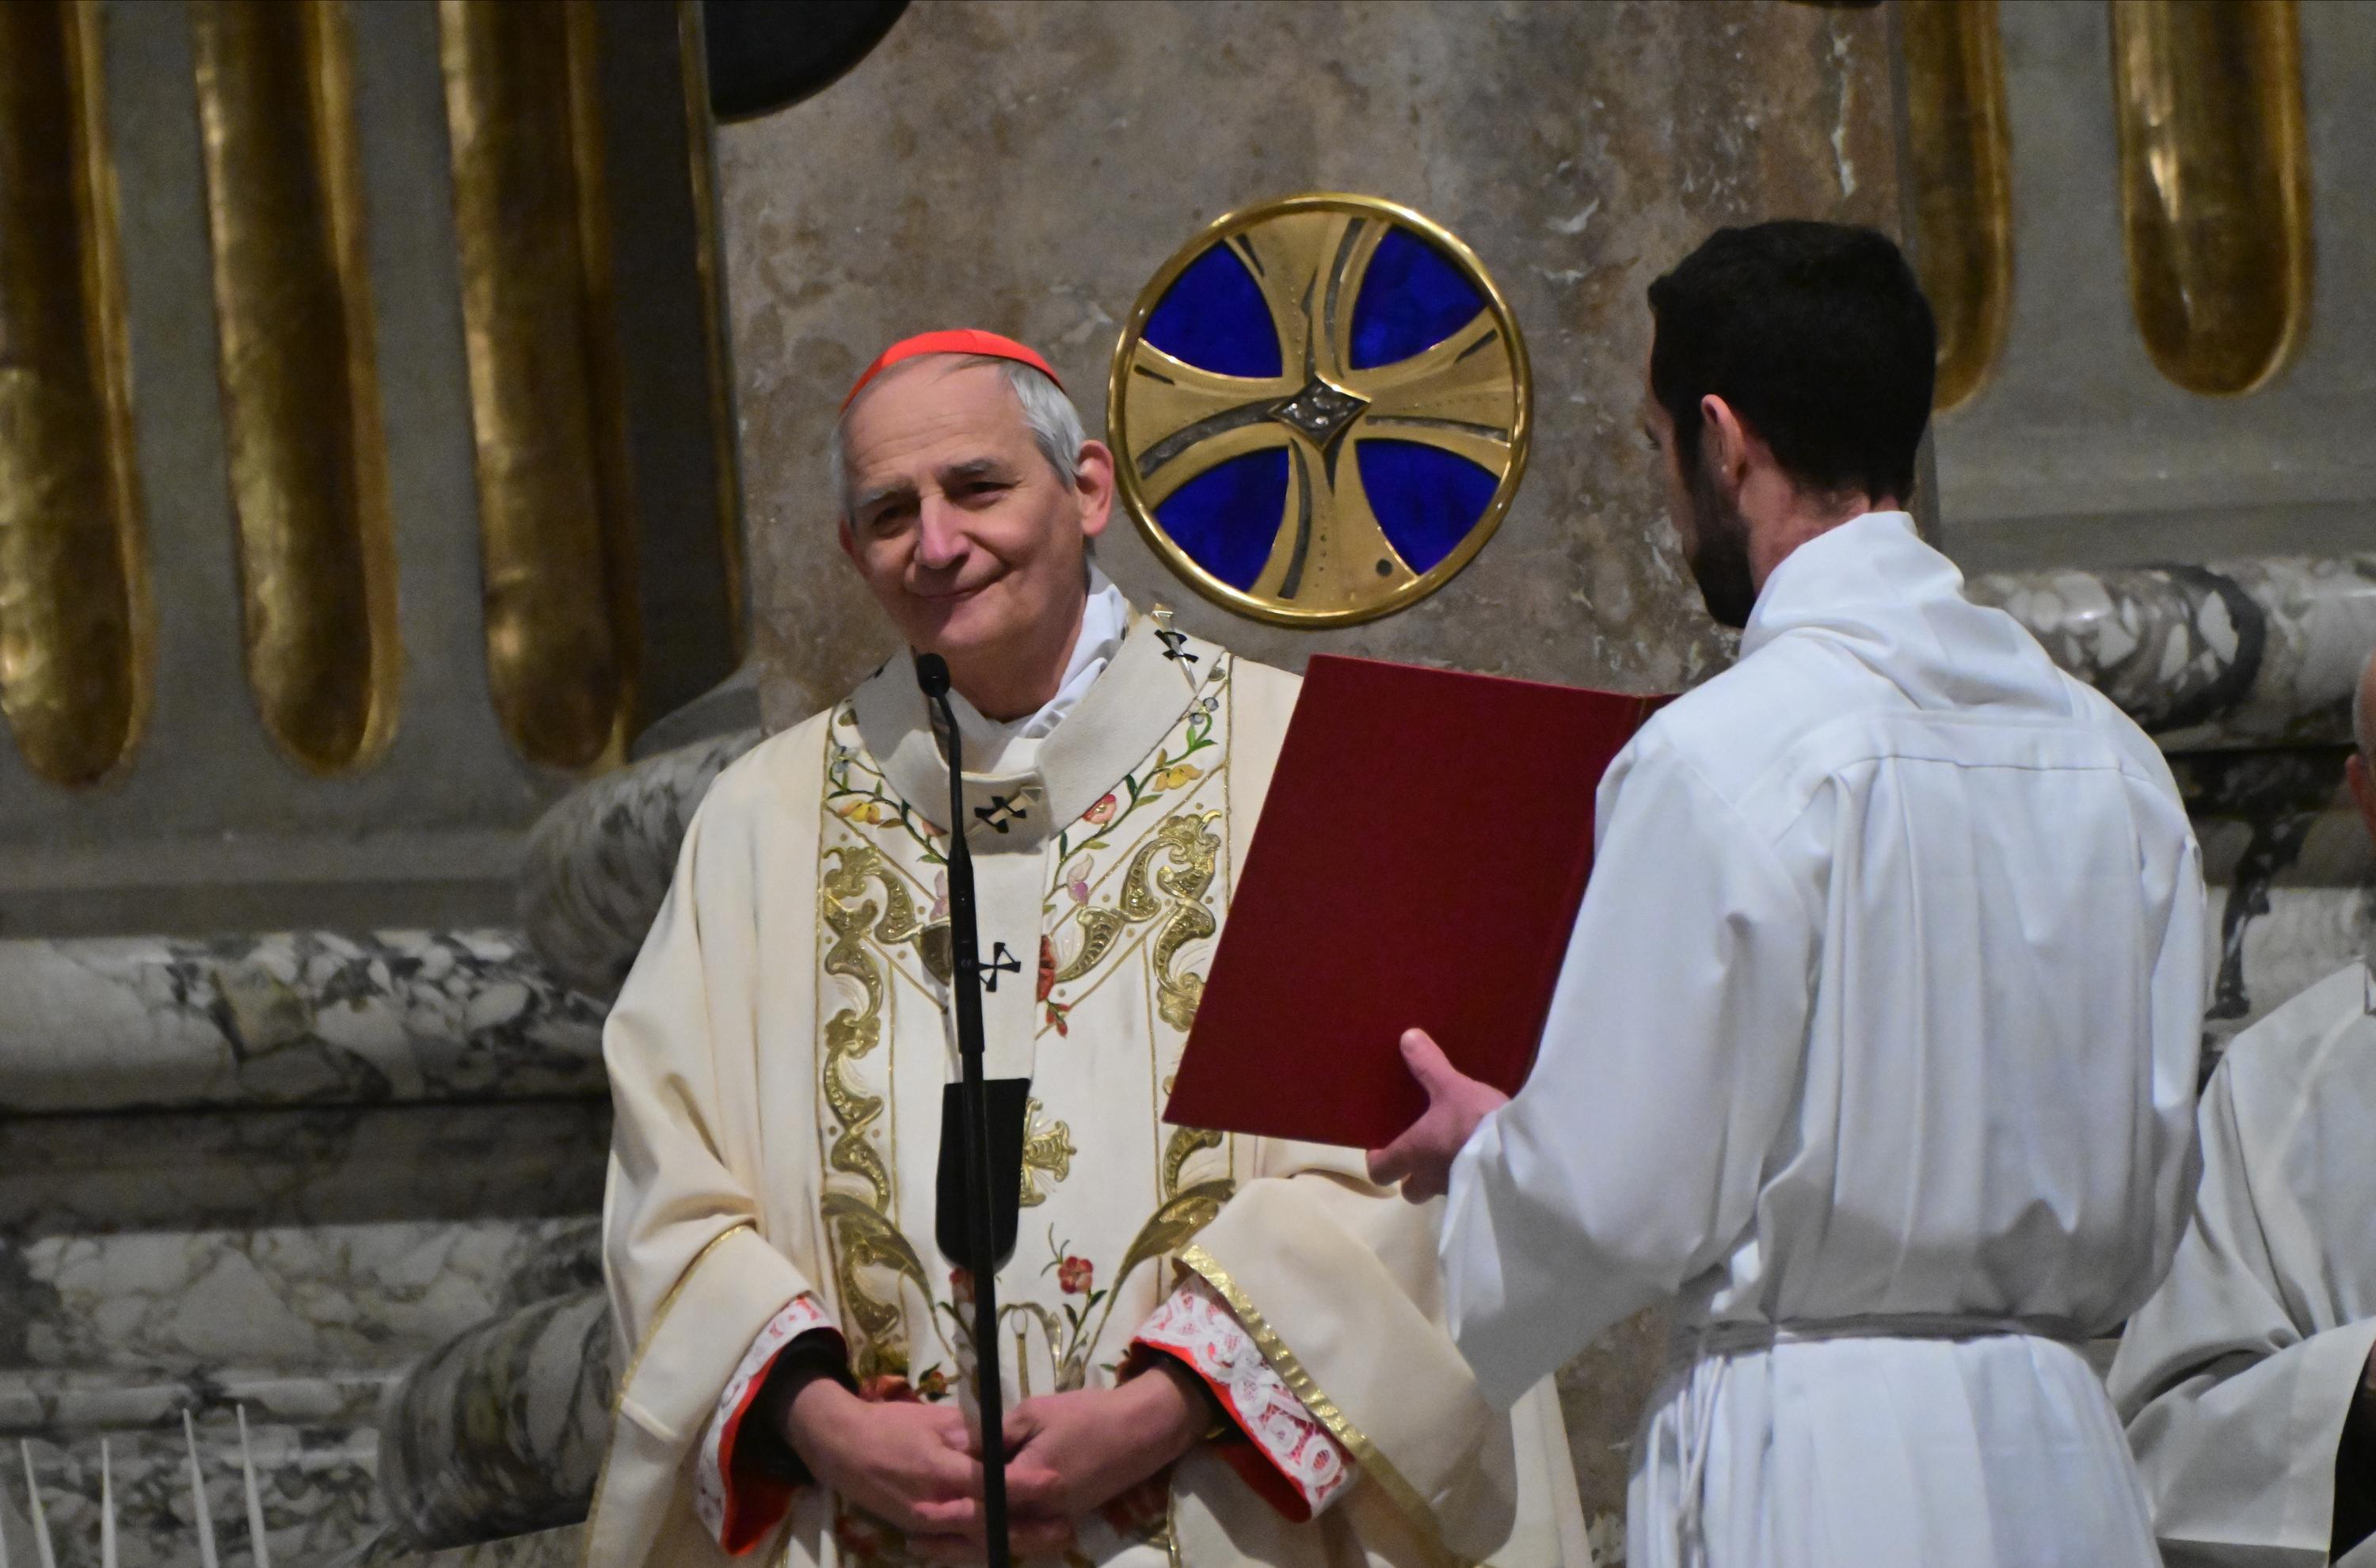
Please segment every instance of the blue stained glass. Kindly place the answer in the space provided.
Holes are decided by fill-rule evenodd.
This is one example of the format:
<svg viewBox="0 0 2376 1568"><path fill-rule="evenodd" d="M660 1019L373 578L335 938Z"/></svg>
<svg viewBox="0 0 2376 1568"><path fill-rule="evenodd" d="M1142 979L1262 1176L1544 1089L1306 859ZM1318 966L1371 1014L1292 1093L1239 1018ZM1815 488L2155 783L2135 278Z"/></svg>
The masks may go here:
<svg viewBox="0 0 2376 1568"><path fill-rule="evenodd" d="M1208 574L1240 591L1250 591L1267 562L1284 517L1289 461L1285 448L1273 448L1234 457L1187 481L1154 508L1164 531Z"/></svg>
<svg viewBox="0 0 2376 1568"><path fill-rule="evenodd" d="M1216 243L1182 271L1149 315L1143 339L1184 362L1218 374L1247 377L1276 377L1283 374L1281 349L1273 318L1250 271L1227 244Z"/></svg>
<svg viewBox="0 0 2376 1568"><path fill-rule="evenodd" d="M1360 441L1355 447L1362 483L1371 507L1390 544L1413 572L1424 574L1443 561L1479 522L1500 484L1494 474L1473 461L1436 446L1412 442L1371 438Z"/></svg>
<svg viewBox="0 0 2376 1568"><path fill-rule="evenodd" d="M1467 278L1436 247L1406 229L1391 230L1374 251L1354 309L1349 364L1356 369L1371 368L1408 359L1444 340L1485 309L1488 303Z"/></svg>

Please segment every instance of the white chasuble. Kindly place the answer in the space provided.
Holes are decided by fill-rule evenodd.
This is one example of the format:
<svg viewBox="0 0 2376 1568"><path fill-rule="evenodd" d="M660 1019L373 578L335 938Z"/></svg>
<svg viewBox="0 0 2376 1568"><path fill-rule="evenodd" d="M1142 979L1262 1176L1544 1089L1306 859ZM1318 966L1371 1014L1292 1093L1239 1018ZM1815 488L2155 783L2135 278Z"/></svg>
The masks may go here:
<svg viewBox="0 0 2376 1568"><path fill-rule="evenodd" d="M1443 1326L1434 1253L1436 1216L1368 1184L1359 1152L1167 1127L1160 1115L1296 695L1294 679L1173 631L1160 617L1135 619L1109 665L1051 733L968 760L965 831L975 859L981 955L1000 966L984 1001L988 1076L1031 1080L1017 1246L999 1275L1001 1371L1009 1399L1111 1383L1150 1317L1185 1355L1202 1313L1260 1348L1254 1368L1192 1362L1214 1383L1258 1370L1277 1414L1321 1424L1351 1464L1352 1483L1315 1517L1294 1523L1208 1444L1192 1451L1151 1501L1083 1524L1073 1561L1122 1565L1491 1563L1526 1568L1586 1562L1563 1431L1547 1384L1505 1417L1488 1405ZM869 1393L961 1399L972 1359L970 1303L934 1240L943 1088L956 1077L944 853L948 773L906 659L825 713L759 747L719 777L689 829L672 890L609 1023L605 1047L618 1112L606 1217L608 1277L628 1358L605 1476L588 1526L589 1562L602 1565L725 1560L694 1505L706 1430L759 1338L797 1301L839 1330ZM813 1486L793 1494L788 1526L760 1549L771 1562L890 1566L910 1561L897 1535Z"/></svg>
<svg viewBox="0 0 2376 1568"><path fill-rule="evenodd" d="M2347 1529L2368 1507L2337 1509L2338 1450L2376 1338L2376 974L2357 963L2311 987L2234 1039L2209 1082L2198 1117L2204 1168L2193 1217L2166 1281L2129 1324L2109 1378L2152 1498L2156 1529L2169 1568L2233 1564L2276 1568L2325 1563L2337 1527ZM2376 1491L2376 1475L2362 1474L2361 1487Z"/></svg>

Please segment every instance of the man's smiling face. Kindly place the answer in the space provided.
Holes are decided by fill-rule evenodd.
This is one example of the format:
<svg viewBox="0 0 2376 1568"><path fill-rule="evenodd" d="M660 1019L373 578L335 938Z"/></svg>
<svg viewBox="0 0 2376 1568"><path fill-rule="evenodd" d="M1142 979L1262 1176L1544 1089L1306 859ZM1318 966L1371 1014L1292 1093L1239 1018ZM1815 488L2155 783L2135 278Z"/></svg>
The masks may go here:
<svg viewBox="0 0 2376 1568"><path fill-rule="evenodd" d="M1001 662L1009 651L1036 647L1050 622L1077 617L1084 585L1087 541L1103 530L1111 510L1111 471L1097 443L1087 443L1078 481L1067 485L1037 445L1017 398L998 367L933 355L896 366L866 388L843 420L849 506L841 529L841 545L912 648L942 654L956 669Z"/></svg>

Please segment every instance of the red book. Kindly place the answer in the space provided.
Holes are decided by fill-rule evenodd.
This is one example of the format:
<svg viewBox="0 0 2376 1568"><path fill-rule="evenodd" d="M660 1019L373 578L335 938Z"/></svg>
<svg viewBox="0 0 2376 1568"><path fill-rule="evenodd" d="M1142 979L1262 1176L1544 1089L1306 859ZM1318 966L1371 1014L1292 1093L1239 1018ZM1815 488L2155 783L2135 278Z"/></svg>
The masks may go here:
<svg viewBox="0 0 2376 1568"><path fill-rule="evenodd" d="M1628 695L1320 654L1312 659L1164 1116L1176 1123L1364 1148L1386 1145L1422 1113L1427 1102L1398 1055L1402 1031L1425 1028L1463 1072L1514 1093L1529 1073L1592 861L1595 791L1607 766L1664 698Z"/></svg>

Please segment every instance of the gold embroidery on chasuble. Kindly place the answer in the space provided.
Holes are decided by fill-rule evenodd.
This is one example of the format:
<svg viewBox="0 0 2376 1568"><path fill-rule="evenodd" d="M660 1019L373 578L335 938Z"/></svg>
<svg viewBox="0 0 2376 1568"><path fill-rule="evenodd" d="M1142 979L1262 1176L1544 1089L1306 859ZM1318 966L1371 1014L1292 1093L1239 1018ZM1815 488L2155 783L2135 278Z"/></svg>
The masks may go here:
<svg viewBox="0 0 2376 1568"><path fill-rule="evenodd" d="M1061 832L1025 821L1013 836L971 835L982 894L982 946L1029 920L1040 949L999 983L1033 988L988 1013L1028 1029L1031 1077L1016 1252L1001 1271L1002 1361L1013 1358L1009 1389L1049 1393L1110 1378L1135 1329L1173 1283L1167 1261L1194 1238L1235 1189L1230 1140L1217 1133L1165 1127L1159 1117L1227 905L1230 659L1202 645L1203 664L1141 666L1141 689L1181 708L1161 740ZM933 1398L973 1359L968 1290L936 1247L933 1211L941 1088L953 1074L944 828L892 782L846 704L828 729L821 830L820 1136L826 1224L843 1323L861 1376L898 1375Z"/></svg>

